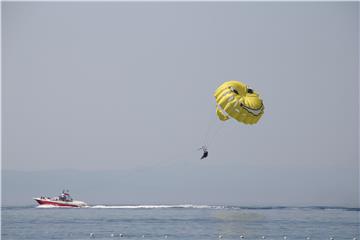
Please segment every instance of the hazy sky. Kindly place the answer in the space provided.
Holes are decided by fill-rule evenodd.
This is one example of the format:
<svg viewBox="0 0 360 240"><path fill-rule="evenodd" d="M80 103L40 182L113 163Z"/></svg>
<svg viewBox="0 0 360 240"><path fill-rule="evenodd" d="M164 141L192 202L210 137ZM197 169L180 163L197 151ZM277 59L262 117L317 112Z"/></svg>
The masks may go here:
<svg viewBox="0 0 360 240"><path fill-rule="evenodd" d="M359 139L359 84L358 80L359 50L359 2L304 3L286 2L171 3L161 2L154 3L128 2L88 3L4 2L2 9L2 170L42 171L71 169L85 174L103 171L103 177L110 169L114 181L122 182L121 189L114 189L102 182L104 178L90 175L85 177L119 202L193 202L249 204L317 204L357 206L359 198ZM260 93L265 105L265 114L257 125L247 126L231 120L223 124L215 116L215 101L212 94L221 83L233 79L243 81ZM3 175L3 198L9 201L30 186L14 181L11 172ZM86 197L91 191L84 180L81 184L77 181L76 186L65 186ZM209 144L209 158L205 161L198 161L201 154L196 149L202 145L206 136ZM59 181L52 193L62 190ZM40 186L33 187L41 195ZM115 172L128 174L116 177Z"/></svg>

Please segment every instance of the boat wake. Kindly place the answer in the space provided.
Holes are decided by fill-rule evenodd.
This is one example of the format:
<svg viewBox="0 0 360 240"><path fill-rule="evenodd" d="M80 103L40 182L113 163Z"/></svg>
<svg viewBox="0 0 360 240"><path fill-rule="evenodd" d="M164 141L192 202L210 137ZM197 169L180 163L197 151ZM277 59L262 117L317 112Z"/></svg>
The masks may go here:
<svg viewBox="0 0 360 240"><path fill-rule="evenodd" d="M223 209L226 207L222 206L217 206L203 205L199 205L185 204L183 205L119 205L115 206L103 205L98 205L92 206L89 208L108 209L170 209L172 208L177 209L181 208L182 209Z"/></svg>
<svg viewBox="0 0 360 240"><path fill-rule="evenodd" d="M39 205L35 207L37 208L62 208L59 206L51 205L43 204L45 205Z"/></svg>
<svg viewBox="0 0 360 240"><path fill-rule="evenodd" d="M305 210L303 211L312 210L324 211L331 210L354 211L360 211L360 208L335 207L324 207L318 206L312 207L285 207L281 206L267 207L253 207L237 206L215 205L204 205L182 204L177 205L102 205L84 206L79 208L102 209L202 209L225 210ZM38 208L72 208L74 207L61 206L57 206L53 205L44 204L35 207Z"/></svg>

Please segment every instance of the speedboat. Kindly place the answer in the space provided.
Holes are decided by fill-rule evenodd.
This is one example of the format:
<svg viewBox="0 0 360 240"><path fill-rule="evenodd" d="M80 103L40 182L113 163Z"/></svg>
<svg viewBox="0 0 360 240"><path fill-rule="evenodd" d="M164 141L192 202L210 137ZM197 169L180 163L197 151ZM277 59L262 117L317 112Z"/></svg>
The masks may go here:
<svg viewBox="0 0 360 240"><path fill-rule="evenodd" d="M60 207L85 207L89 206L84 202L75 200L74 201L71 197L68 190L67 191L63 191L61 195L57 197L51 197L53 198L46 197L40 196L42 197L34 198L34 200L40 205L48 205Z"/></svg>

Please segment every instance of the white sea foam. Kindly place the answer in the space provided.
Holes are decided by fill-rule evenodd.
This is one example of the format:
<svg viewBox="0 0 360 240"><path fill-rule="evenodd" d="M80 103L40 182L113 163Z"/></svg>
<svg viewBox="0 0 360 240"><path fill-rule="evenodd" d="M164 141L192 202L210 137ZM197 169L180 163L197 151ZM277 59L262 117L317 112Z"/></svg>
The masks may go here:
<svg viewBox="0 0 360 240"><path fill-rule="evenodd" d="M42 204L44 205L39 205L35 208L61 208L59 206L49 205L51 204L47 205L49 204Z"/></svg>
<svg viewBox="0 0 360 240"><path fill-rule="evenodd" d="M157 209L179 208L202 209L220 209L224 208L223 206L219 206L201 205L184 204L182 205L96 205L91 207L91 208L95 208L114 209Z"/></svg>

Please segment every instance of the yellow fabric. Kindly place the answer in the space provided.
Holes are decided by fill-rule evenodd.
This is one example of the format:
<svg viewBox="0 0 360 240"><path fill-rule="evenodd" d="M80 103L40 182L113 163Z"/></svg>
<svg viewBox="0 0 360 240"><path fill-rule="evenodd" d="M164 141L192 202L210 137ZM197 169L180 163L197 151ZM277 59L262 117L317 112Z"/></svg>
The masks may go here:
<svg viewBox="0 0 360 240"><path fill-rule="evenodd" d="M257 123L262 116L264 112L264 107L263 102L255 91L251 92L246 84L233 80L221 84L216 90L214 94L215 99L217 104L216 113L220 120L225 121L229 119L229 118L233 118L240 122L247 124L253 124Z"/></svg>

